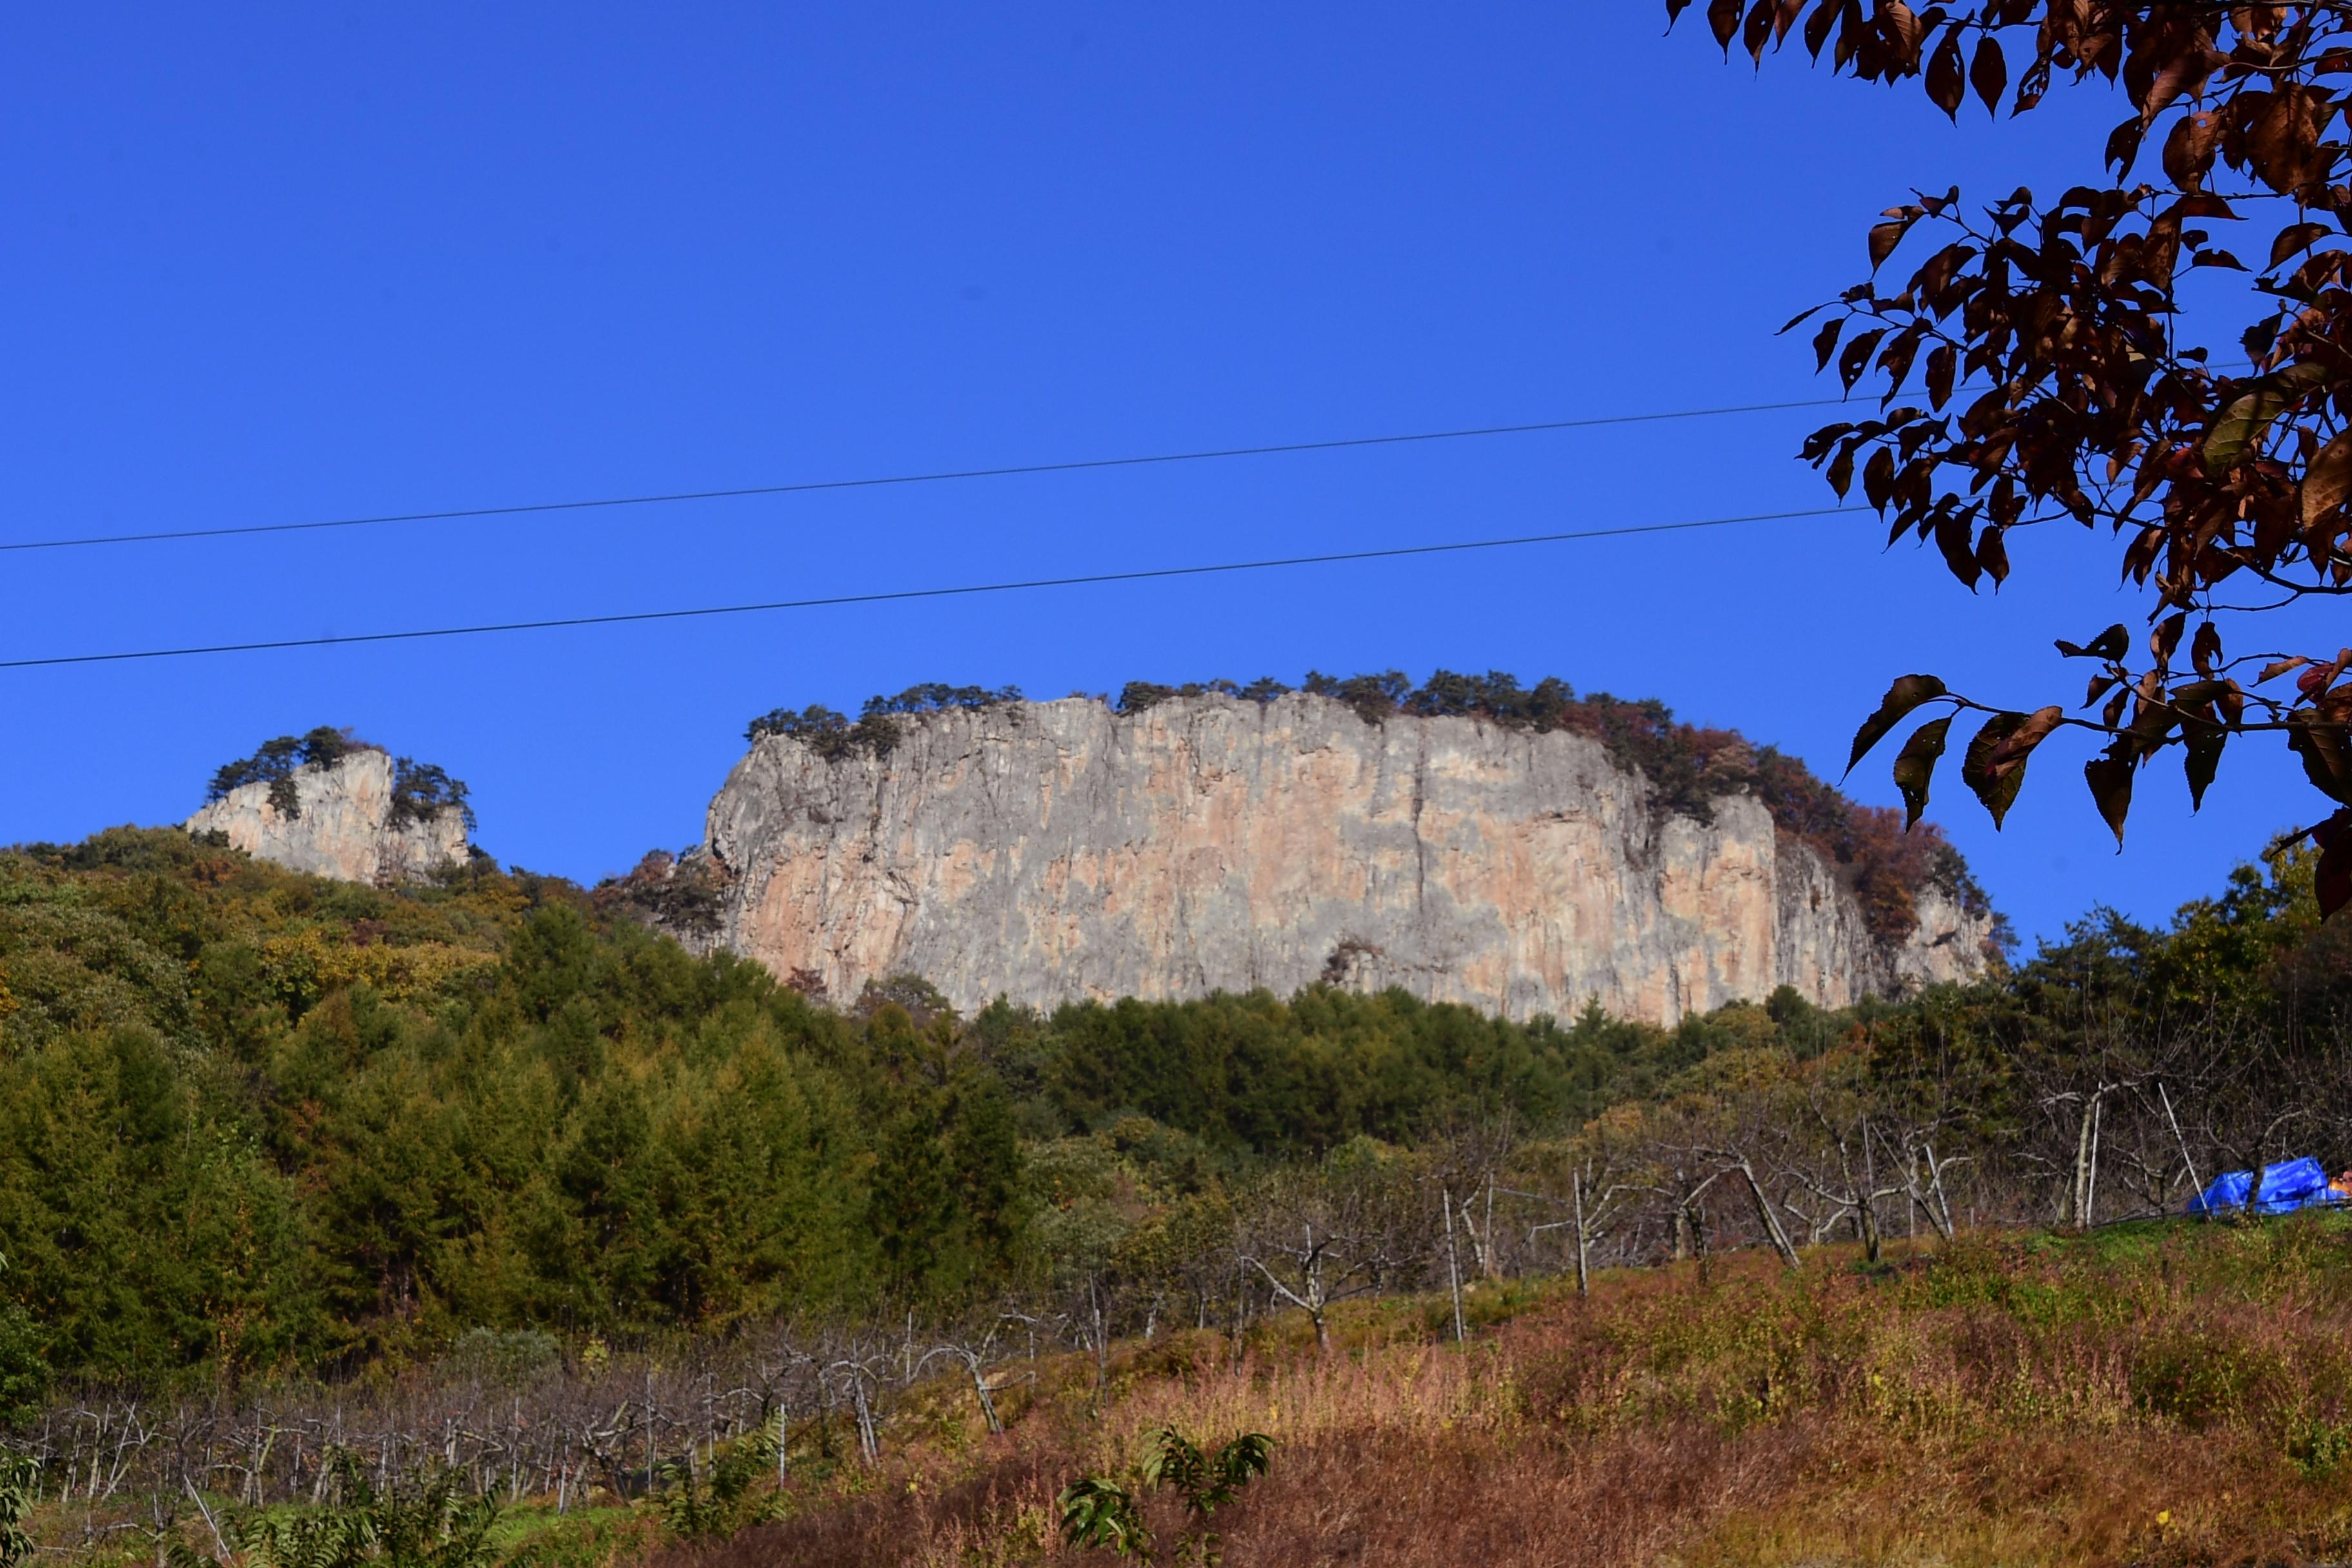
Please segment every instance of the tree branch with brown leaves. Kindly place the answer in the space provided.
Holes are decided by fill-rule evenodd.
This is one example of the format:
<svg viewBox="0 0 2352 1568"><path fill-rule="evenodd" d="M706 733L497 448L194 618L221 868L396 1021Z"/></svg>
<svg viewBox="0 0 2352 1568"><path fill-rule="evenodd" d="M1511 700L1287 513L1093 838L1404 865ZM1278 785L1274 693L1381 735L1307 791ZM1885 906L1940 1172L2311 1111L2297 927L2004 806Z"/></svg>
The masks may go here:
<svg viewBox="0 0 2352 1568"><path fill-rule="evenodd" d="M1941 707L1902 746L1893 770L1915 823L1958 714L1987 714L1964 752L1963 779L2000 825L2036 748L2061 727L2091 731L2106 743L2084 772L2098 810L2121 842L2137 772L2175 745L2199 806L2231 737L2261 731L2283 736L2329 806L2315 827L2323 910L2352 902L2352 649L2226 657L2224 631L2304 600L2352 595L2352 160L2342 129L2352 93L2352 0L2231 5L2170 0L1982 0L1915 9L1899 0L1716 0L1706 10L1717 42L1760 61L1795 37L1813 60L1867 82L1919 86L1956 121L1972 91L1989 112L2028 113L2060 82L2119 86L2133 110L2106 138L2100 179L2042 203L2024 187L1972 212L1955 189L1890 207L1869 233L1870 278L1814 311L1816 365L1878 394L1878 415L1819 429L1801 450L1843 497L1856 481L1898 538L1933 542L1950 574L1971 588L2009 576L2012 531L2067 520L2116 539L2123 576L2149 595L2145 658L2121 625L2058 652L2098 664L2077 716L2055 702L2029 711L1971 700L1928 674L1901 677L1855 739L1854 762L1920 708ZM2199 271L2244 274L2246 310L2229 361L2183 336L2182 280ZM1891 292L1887 264L1931 240L1934 245ZM2233 579L2263 584L2273 603L2232 605ZM2264 259L2249 268L2219 237Z"/></svg>

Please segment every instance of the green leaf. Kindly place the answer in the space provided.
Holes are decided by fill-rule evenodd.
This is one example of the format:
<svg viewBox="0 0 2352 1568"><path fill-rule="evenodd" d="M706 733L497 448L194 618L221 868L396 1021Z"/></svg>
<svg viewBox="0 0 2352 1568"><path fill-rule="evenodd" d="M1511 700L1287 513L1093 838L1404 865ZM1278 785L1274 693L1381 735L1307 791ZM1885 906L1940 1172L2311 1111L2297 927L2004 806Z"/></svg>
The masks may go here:
<svg viewBox="0 0 2352 1568"><path fill-rule="evenodd" d="M1933 771L1945 748L1951 720L1949 715L1927 722L1913 733L1896 757L1893 771L1894 779L1906 804L1906 831L1916 823L1927 806Z"/></svg>
<svg viewBox="0 0 2352 1568"><path fill-rule="evenodd" d="M1149 1552L1149 1539L1131 1495L1113 1481L1102 1477L1083 1477L1064 1489L1056 1499L1063 1535L1071 1545L1102 1546L1120 1555Z"/></svg>
<svg viewBox="0 0 2352 1568"><path fill-rule="evenodd" d="M1911 674L1895 679L1876 711L1861 726L1854 738L1846 772L1850 773L1854 766L1897 724L1919 706L1947 694L1948 689L1939 678L1927 674Z"/></svg>
<svg viewBox="0 0 2352 1568"><path fill-rule="evenodd" d="M1212 1466L1214 1482L1202 1498L1203 1513L1229 1502L1257 1476L1266 1473L1275 1439L1264 1433L1247 1433L1234 1438L1220 1449Z"/></svg>
<svg viewBox="0 0 2352 1568"><path fill-rule="evenodd" d="M2263 431L2300 394L2325 381L2330 373L2315 363L2291 365L2246 384L2248 389L2231 402L2210 429L2203 451L2203 462L2209 473L2220 473L2237 464L2260 440Z"/></svg>

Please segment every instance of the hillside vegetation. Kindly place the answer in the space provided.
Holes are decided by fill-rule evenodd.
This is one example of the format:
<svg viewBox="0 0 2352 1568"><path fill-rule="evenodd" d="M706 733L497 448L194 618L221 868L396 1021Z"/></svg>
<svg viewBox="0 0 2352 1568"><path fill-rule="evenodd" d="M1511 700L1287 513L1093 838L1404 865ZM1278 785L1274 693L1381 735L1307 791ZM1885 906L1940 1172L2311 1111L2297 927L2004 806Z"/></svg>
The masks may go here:
<svg viewBox="0 0 2352 1568"><path fill-rule="evenodd" d="M2352 1163L2346 938L2315 921L2308 858L2284 855L2153 931L2103 915L1993 980L1833 1013L1785 991L1662 1030L1599 1015L1515 1025L1388 992L953 1013L913 977L830 1009L726 954L697 959L635 920L626 895L477 863L389 891L292 875L174 830L0 851L0 1444L33 1464L20 1490L45 1541L91 1552L250 1558L236 1531L353 1495L507 1510L499 1552L703 1550L782 1509L742 1549L812 1561L1034 1556L1051 1535L1038 1510L1076 1467L1114 1471L1151 1421L1174 1417L1207 1439L1272 1422L1276 1469L1234 1512L1229 1561L1386 1540L1440 1512L1423 1561L1492 1540L1496 1561L1542 1561L1514 1487L1591 1534L1590 1561L1865 1560L1930 1531L1949 1560L2226 1560L2218 1542L2334 1542L2352 1411L2344 1402L2346 1239L2332 1219L2149 1230L2217 1172L2294 1153Z"/></svg>
<svg viewBox="0 0 2352 1568"><path fill-rule="evenodd" d="M330 1369L428 1352L471 1327L540 1327L582 1336L714 1330L788 1311L950 1308L1051 1270L1057 1194L1078 1183L1151 1206L1215 1191L1266 1161L1316 1154L1359 1137L1402 1142L1454 1110L1490 1107L1549 1126L1655 1081L1705 1046L1606 1021L1518 1026L1391 994L1066 1008L1048 1020L999 1007L961 1023L914 981L832 1013L726 954L696 960L566 882L477 866L425 889L391 892L292 874L172 831L116 831L79 846L0 853L0 1239L14 1375L146 1382Z"/></svg>
<svg viewBox="0 0 2352 1568"><path fill-rule="evenodd" d="M340 1369L425 1354L475 1327L624 1337L723 1329L787 1312L957 1311L1014 1293L1070 1289L1072 1269L1133 1288L1137 1318L1203 1284L1245 1201L1284 1169L1377 1172L1382 1204L1434 1181L1569 1195L1570 1168L1641 1188L1695 1187L1735 1152L1767 1174L1786 1226L1817 1237L1960 1215L2047 1220L2178 1207L2189 1173L2294 1151L2351 1156L2342 940L2312 919L2307 864L2251 871L2163 933L2101 919L1998 982L1831 1015L1786 992L1664 1031L1599 1016L1515 1025L1405 996L1331 991L954 1016L911 979L828 1011L725 953L697 960L570 883L478 864L424 889L391 892L294 875L168 831L116 830L78 846L0 852L0 1284L8 1377L148 1383ZM1695 1196L1646 1191L1604 1238L1615 1258L1769 1239L1732 1183ZM1384 1240L1383 1289L1427 1279L1429 1240L1409 1226ZM1486 1268L1559 1263L1558 1228L1530 1242L1496 1233ZM1884 1194L1844 1191L1821 1158L1874 1163ZM1561 1216L1506 1202L1511 1231Z"/></svg>
<svg viewBox="0 0 2352 1568"><path fill-rule="evenodd" d="M1302 1337L1255 1337L1240 1360L1219 1335L1189 1333L1119 1347L1098 1415L1092 1364L1048 1364L1021 1394L1005 1436L982 1437L968 1395L942 1384L883 1467L795 1482L782 1521L752 1527L724 1544L667 1548L664 1568L1034 1562L1054 1549L1055 1492L1081 1473L1136 1479L1153 1431L1171 1426L1208 1444L1255 1430L1276 1438L1269 1473L1213 1520L1230 1568L1356 1562L1424 1567L1671 1563L1704 1568L1849 1564L2280 1563L2352 1553L2352 1237L2335 1215L2240 1226L2141 1222L2084 1238L1974 1237L1865 1265L1853 1247L1826 1248L1792 1274L1759 1258L1605 1276L1591 1295L1486 1287L1474 1296L1483 1330L1466 1350L1432 1344L1442 1301L1351 1313L1340 1353L1317 1357ZM1171 1500L1155 1500L1146 1521L1164 1543L1188 1522Z"/></svg>

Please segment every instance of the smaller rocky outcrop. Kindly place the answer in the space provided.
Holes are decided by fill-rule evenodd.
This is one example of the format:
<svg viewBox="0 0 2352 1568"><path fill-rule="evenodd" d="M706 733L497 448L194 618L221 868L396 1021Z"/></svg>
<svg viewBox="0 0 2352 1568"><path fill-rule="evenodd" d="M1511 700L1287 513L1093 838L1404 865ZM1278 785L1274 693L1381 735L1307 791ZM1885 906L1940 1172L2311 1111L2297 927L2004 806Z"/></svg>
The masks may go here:
<svg viewBox="0 0 2352 1568"><path fill-rule="evenodd" d="M444 773L333 731L317 731L306 738L282 738L215 775L212 799L184 824L190 835L221 834L231 847L293 870L382 887L422 879L469 858L471 815L465 803L465 786Z"/></svg>
<svg viewBox="0 0 2352 1568"><path fill-rule="evenodd" d="M698 957L714 952L723 925L730 877L726 868L712 858L689 852L683 858L658 849L649 853L625 876L604 879L592 891L591 900L601 910L637 921L670 937Z"/></svg>

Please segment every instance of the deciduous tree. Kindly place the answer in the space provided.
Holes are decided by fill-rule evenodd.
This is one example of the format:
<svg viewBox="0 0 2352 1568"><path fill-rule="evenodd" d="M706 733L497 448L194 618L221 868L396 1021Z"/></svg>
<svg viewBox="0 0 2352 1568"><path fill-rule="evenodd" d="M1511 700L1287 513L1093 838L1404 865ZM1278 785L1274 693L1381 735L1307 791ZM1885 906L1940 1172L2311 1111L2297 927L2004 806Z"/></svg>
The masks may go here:
<svg viewBox="0 0 2352 1568"><path fill-rule="evenodd" d="M1901 0L1711 0L1705 12L1717 41L1760 61L1790 44L1859 81L1917 88L1956 121L1973 96L1990 113L2026 114L2060 85L2119 89L2129 110L2105 140L2102 172L2047 200L2026 189L1971 204L1955 188L1899 202L1868 233L1871 276L1811 312L1817 364L1879 394L1874 416L1825 426L1802 448L1842 496L1856 483L1899 537L1933 542L1949 572L1970 587L2009 576L2013 531L2059 521L2112 533L2124 577L2147 593L2146 638L2118 624L2057 650L2092 668L2080 710L1980 700L1927 673L1903 676L1854 740L1853 761L1923 709L1934 712L1902 744L1894 773L1916 822L1958 715L1984 716L1963 746L1963 778L1999 823L2015 800L2034 751L2061 728L2088 731L2103 747L2083 770L2098 809L2120 842L2138 770L2176 748L2199 804L2231 740L2259 733L2290 746L2319 796L2320 906L2329 913L2352 899L2352 651L2272 647L2278 609L2352 594L2352 164L2342 122L2352 96L2352 4L2343 0L1970 0L1916 8ZM2206 284L2187 310L2194 277L2242 279L2234 318ZM1672 19L1692 0L1665 0Z"/></svg>

